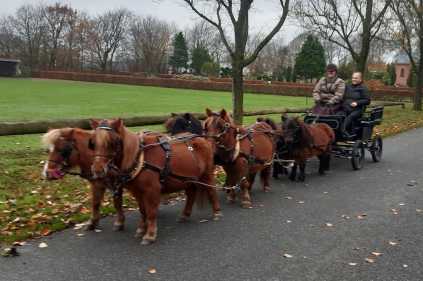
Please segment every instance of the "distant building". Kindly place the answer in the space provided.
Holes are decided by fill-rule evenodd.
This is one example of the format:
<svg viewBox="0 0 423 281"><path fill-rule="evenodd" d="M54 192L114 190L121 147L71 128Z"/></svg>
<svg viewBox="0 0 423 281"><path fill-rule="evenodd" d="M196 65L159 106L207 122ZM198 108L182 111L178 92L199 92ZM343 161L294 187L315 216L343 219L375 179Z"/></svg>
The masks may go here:
<svg viewBox="0 0 423 281"><path fill-rule="evenodd" d="M0 76L14 76L18 74L19 74L19 66L20 60L10 59L4 59L0 58Z"/></svg>
<svg viewBox="0 0 423 281"><path fill-rule="evenodd" d="M407 54L404 50L399 50L393 59L393 63L395 64L396 78L395 86L400 87L407 87L407 82L411 73L411 69L412 69L411 65L410 60Z"/></svg>

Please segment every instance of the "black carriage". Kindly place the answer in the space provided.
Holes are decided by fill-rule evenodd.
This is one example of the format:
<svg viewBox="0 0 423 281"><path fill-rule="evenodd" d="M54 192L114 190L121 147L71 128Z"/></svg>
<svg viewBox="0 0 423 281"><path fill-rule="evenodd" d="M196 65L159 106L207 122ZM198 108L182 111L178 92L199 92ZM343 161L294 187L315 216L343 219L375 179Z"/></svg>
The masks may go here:
<svg viewBox="0 0 423 281"><path fill-rule="evenodd" d="M362 117L354 124L349 137L344 136L341 130L341 126L344 122L345 116L339 115L306 115L304 121L304 122L309 124L314 123L327 123L334 131L336 136L336 140L331 151L336 157L350 159L354 170L358 170L362 168L365 156L365 150L369 151L374 162L378 162L381 160L383 149L383 142L381 136L377 135L373 136L373 130L375 126L381 124L384 110L383 106L377 106L364 113Z"/></svg>

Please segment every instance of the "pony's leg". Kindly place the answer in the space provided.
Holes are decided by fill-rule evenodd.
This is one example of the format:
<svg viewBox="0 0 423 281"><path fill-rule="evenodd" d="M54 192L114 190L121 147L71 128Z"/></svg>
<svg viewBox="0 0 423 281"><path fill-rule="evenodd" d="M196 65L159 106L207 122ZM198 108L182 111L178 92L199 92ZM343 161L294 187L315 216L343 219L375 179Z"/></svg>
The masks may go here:
<svg viewBox="0 0 423 281"><path fill-rule="evenodd" d="M255 171L254 173L250 173L248 177L248 182L250 183L248 187L248 190L251 191L253 185L255 180L256 176L257 173Z"/></svg>
<svg viewBox="0 0 423 281"><path fill-rule="evenodd" d="M326 155L324 154L322 154L318 156L319 162L319 167L318 171L320 175L324 175L325 174L326 160Z"/></svg>
<svg viewBox="0 0 423 281"><path fill-rule="evenodd" d="M210 203L212 207L213 213L213 220L218 220L223 216L221 212L219 200L217 192L215 188L213 187L208 187L206 189ZM215 184L214 167L210 172L205 174L200 180L206 184L212 186L216 185ZM197 188L205 188L204 186L200 186Z"/></svg>
<svg viewBox="0 0 423 281"><path fill-rule="evenodd" d="M146 232L146 215L145 210L143 206L142 202L137 204L139 205L140 217L139 224L135 234L134 237L138 239L138 238L142 238L143 236Z"/></svg>
<svg viewBox="0 0 423 281"><path fill-rule="evenodd" d="M274 179L278 179L278 175L284 173L280 170L282 170L282 166L281 164L277 162L273 162L272 168L273 166L272 172L272 176Z"/></svg>
<svg viewBox="0 0 423 281"><path fill-rule="evenodd" d="M234 168L225 167L226 178L225 183L225 187L232 187L238 184L236 181L236 173L237 173ZM234 203L236 199L236 195L235 190L231 189L233 190L227 190L226 193L226 197L229 203Z"/></svg>
<svg viewBox="0 0 423 281"><path fill-rule="evenodd" d="M242 180L240 186L241 184L241 207L246 208L251 208L252 204L250 195L249 191L251 187L252 183L250 183L246 178Z"/></svg>
<svg viewBox="0 0 423 281"><path fill-rule="evenodd" d="M268 192L271 190L270 185L269 178L270 180L271 167L272 166L268 165L260 172L261 181L262 183L262 187L264 192Z"/></svg>
<svg viewBox="0 0 423 281"><path fill-rule="evenodd" d="M118 195L120 196L113 196L113 200L114 206L116 210L117 214L116 213L116 218L113 225L113 230L116 231L122 231L124 228L125 217L123 209L123 194Z"/></svg>
<svg viewBox="0 0 423 281"><path fill-rule="evenodd" d="M289 178L291 181L295 181L297 176L297 166L298 166L297 162L295 162L292 167L291 172Z"/></svg>
<svg viewBox="0 0 423 281"><path fill-rule="evenodd" d="M188 185L190 186L185 189L186 199L186 201L184 209L181 215L178 220L178 222L186 222L188 221L190 216L191 216L193 205L195 201L196 191L196 187L193 185Z"/></svg>
<svg viewBox="0 0 423 281"><path fill-rule="evenodd" d="M85 230L90 231L95 230L97 226L98 228L100 217L101 217L100 213L100 209L101 203L103 199L105 191L105 187L103 185L96 183L90 183L92 196L92 203L91 207L92 211L91 213L91 217L88 223L85 227Z"/></svg>
<svg viewBox="0 0 423 281"><path fill-rule="evenodd" d="M300 173L298 177L298 180L302 182L306 181L305 180L305 176L306 160L305 162L304 160L299 163Z"/></svg>
<svg viewBox="0 0 423 281"><path fill-rule="evenodd" d="M327 155L325 163L325 170L328 171L330 170L330 166L331 156L330 152L328 152Z"/></svg>
<svg viewBox="0 0 423 281"><path fill-rule="evenodd" d="M141 244L143 245L147 245L155 242L157 235L157 216L158 210L160 203L160 192L161 186L158 180L157 183L152 183L144 193L143 196L143 202L145 210L146 216L146 223L147 227L145 235L143 237Z"/></svg>

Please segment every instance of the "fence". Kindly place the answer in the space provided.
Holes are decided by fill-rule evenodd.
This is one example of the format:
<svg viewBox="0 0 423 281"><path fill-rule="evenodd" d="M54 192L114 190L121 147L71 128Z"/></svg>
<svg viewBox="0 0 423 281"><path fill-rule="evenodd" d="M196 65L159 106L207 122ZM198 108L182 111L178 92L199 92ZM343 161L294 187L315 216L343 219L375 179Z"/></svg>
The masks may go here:
<svg viewBox="0 0 423 281"><path fill-rule="evenodd" d="M168 78L148 78L136 75L121 75L75 72L45 71L41 71L33 74L34 78L57 79L92 82L117 83L123 84L177 88L200 90L227 91L227 92L232 90L231 78L219 78L207 80L195 80ZM310 96L313 88L313 84L302 84L282 82L273 82L269 83L259 80L246 80L244 84L244 90L251 93L260 94L288 96ZM414 89L389 87L378 87L370 89L374 100L389 100L400 101L412 99L414 96ZM161 76L164 77L172 77L170 76Z"/></svg>

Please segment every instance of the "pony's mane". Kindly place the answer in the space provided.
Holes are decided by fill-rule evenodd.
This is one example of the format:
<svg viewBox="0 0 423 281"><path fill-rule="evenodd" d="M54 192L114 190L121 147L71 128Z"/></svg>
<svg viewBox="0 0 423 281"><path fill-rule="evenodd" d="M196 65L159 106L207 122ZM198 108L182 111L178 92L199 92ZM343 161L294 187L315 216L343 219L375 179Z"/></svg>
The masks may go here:
<svg viewBox="0 0 423 281"><path fill-rule="evenodd" d="M106 147L110 147L113 143L113 140L112 135L109 131L105 130L98 130L96 133L97 137L103 142Z"/></svg>
<svg viewBox="0 0 423 281"><path fill-rule="evenodd" d="M53 129L44 134L41 139L41 144L42 142L43 147L47 148L48 147L54 145L54 144L62 135L62 129Z"/></svg>

